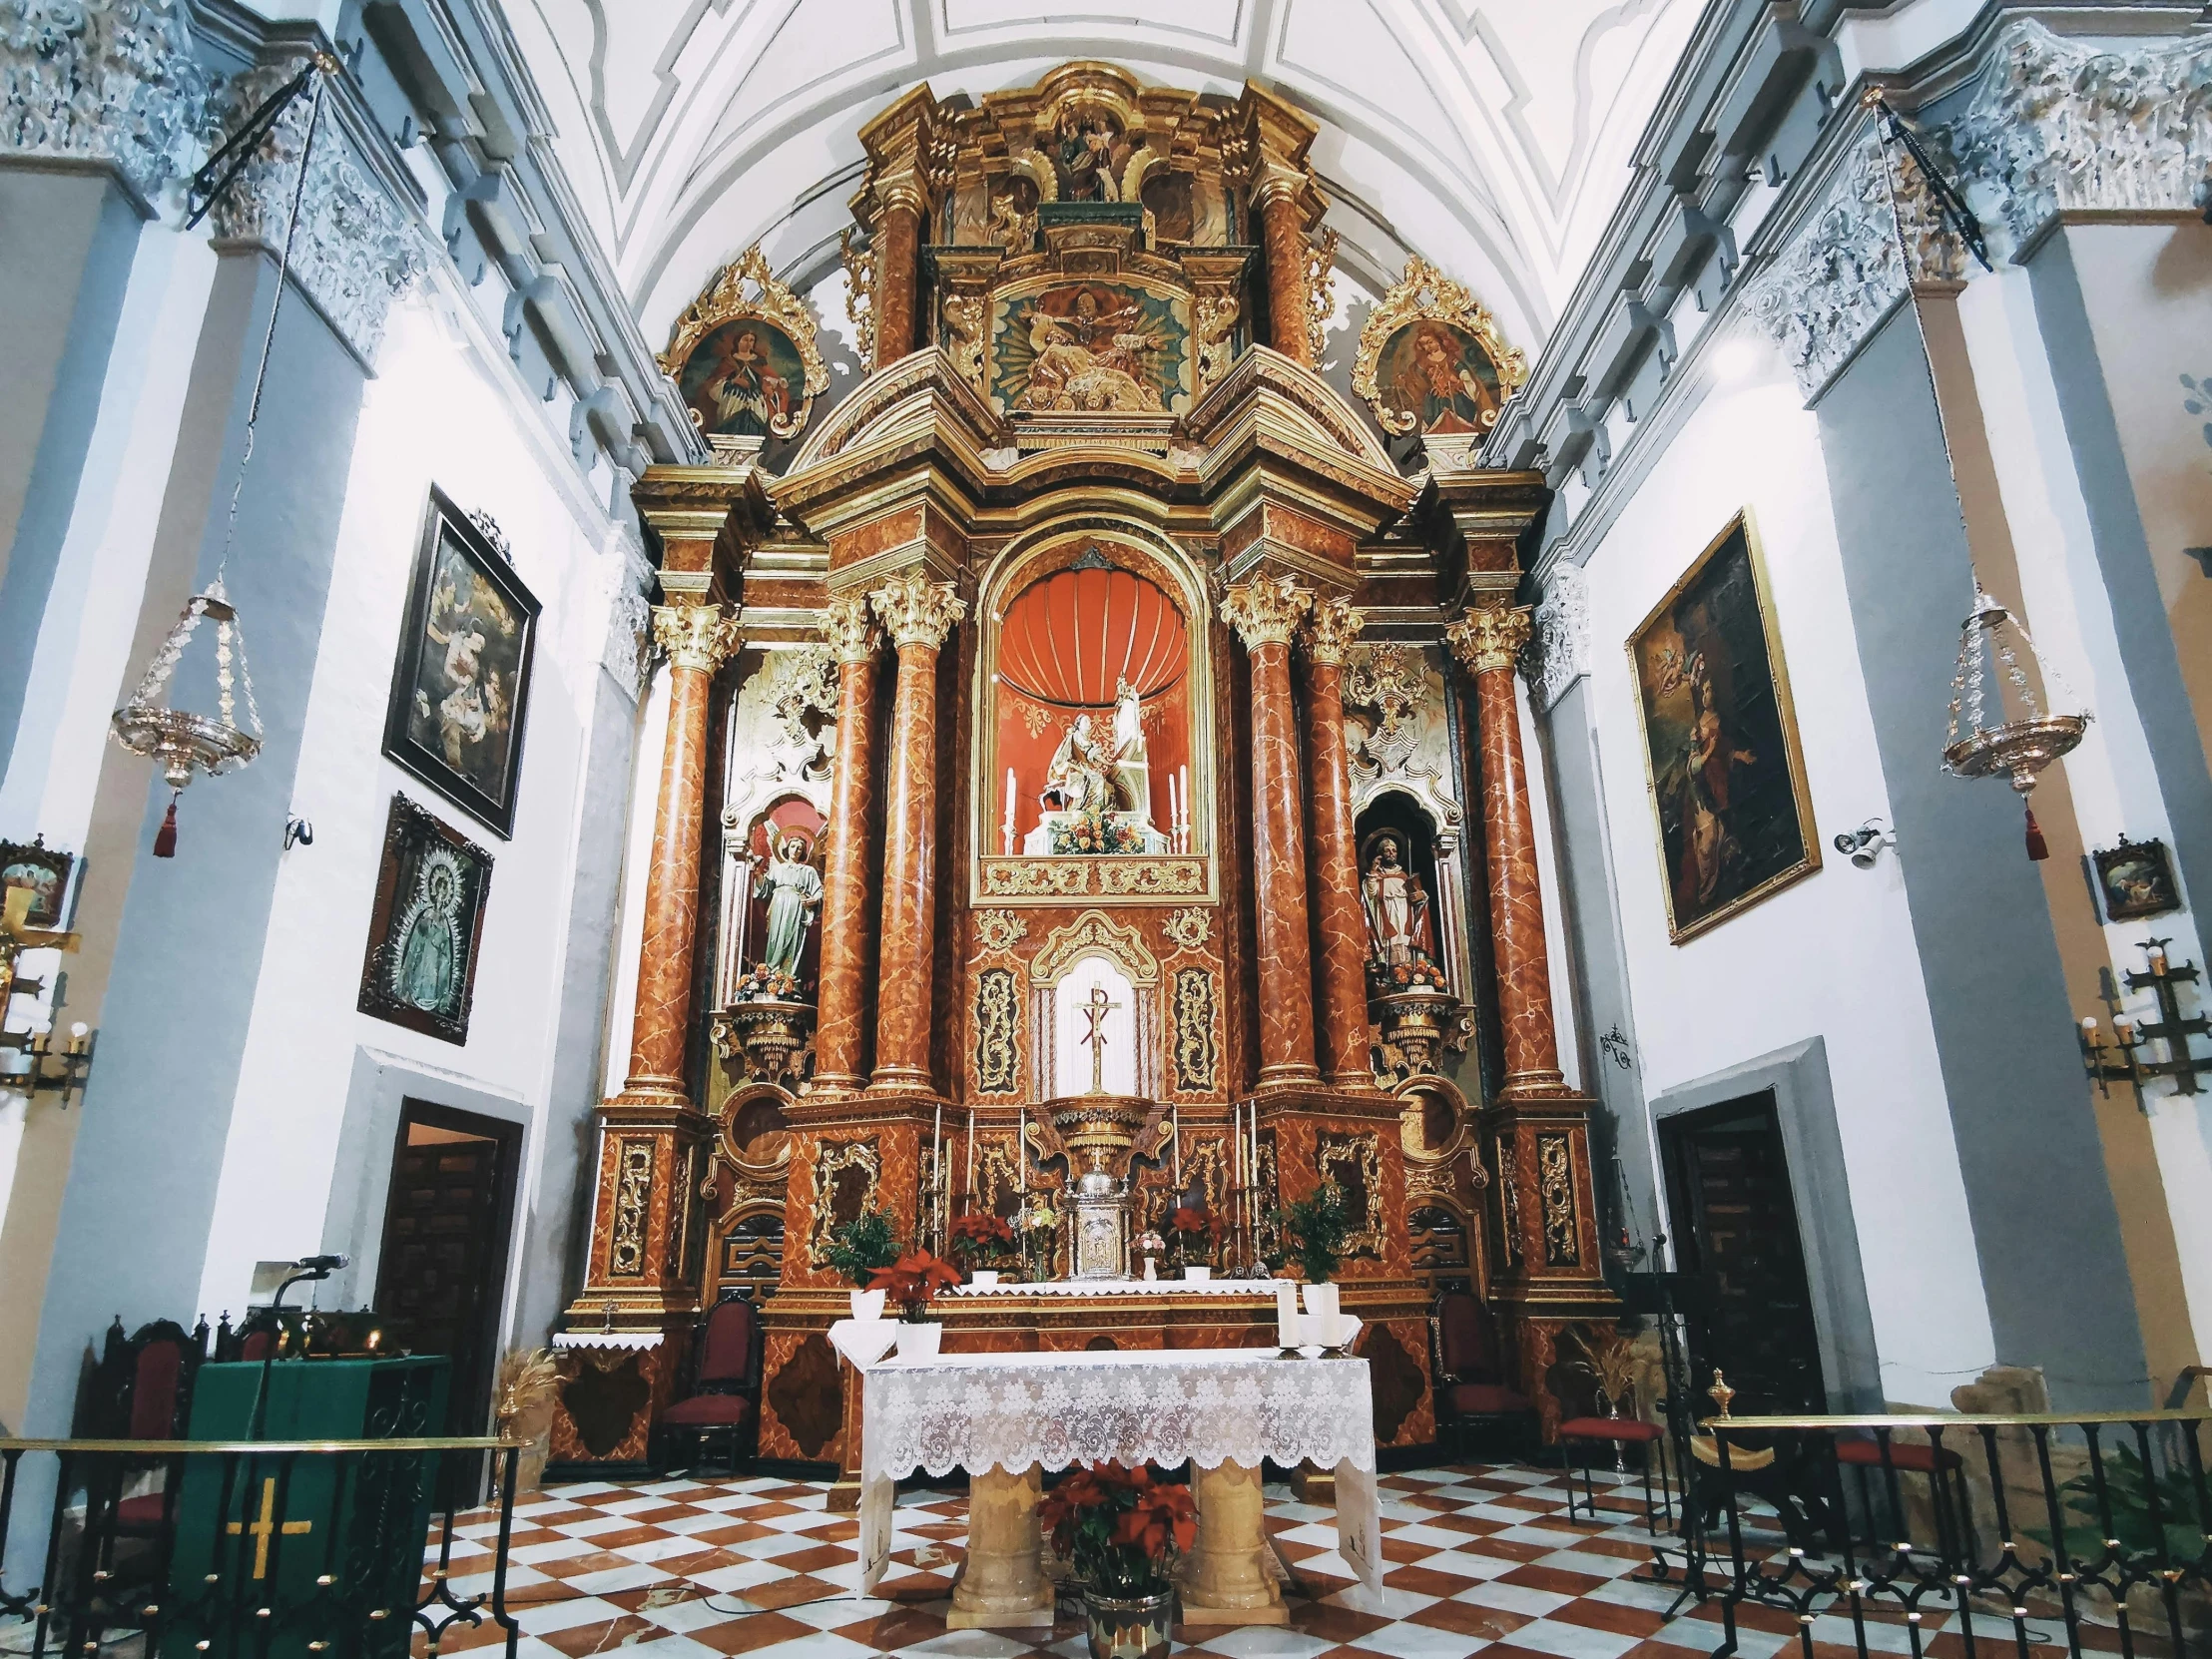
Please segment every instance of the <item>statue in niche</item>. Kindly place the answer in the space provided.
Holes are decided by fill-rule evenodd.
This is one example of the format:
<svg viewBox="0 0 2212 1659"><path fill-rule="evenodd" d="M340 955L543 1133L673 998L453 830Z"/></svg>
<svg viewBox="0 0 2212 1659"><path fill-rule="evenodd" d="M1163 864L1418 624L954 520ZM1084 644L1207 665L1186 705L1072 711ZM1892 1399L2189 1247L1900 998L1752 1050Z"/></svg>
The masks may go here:
<svg viewBox="0 0 2212 1659"><path fill-rule="evenodd" d="M1114 810L1112 771L1116 759L1112 748L1098 737L1089 713L1078 714L1048 765L1045 788L1039 796L1044 805L1075 813L1104 813Z"/></svg>
<svg viewBox="0 0 2212 1659"><path fill-rule="evenodd" d="M1371 939L1371 960L1388 968L1434 961L1429 900L1418 877L1400 862L1399 837L1393 832L1379 833L1360 889Z"/></svg>
<svg viewBox="0 0 2212 1659"><path fill-rule="evenodd" d="M1120 173L1133 151L1108 111L1071 104L1058 117L1052 158L1060 201L1067 202L1120 202Z"/></svg>
<svg viewBox="0 0 2212 1659"><path fill-rule="evenodd" d="M801 835L787 834L776 840L772 857L758 862L757 889L768 897L767 939L760 966L796 978L809 933L820 910L824 889L823 875L808 861L809 845Z"/></svg>

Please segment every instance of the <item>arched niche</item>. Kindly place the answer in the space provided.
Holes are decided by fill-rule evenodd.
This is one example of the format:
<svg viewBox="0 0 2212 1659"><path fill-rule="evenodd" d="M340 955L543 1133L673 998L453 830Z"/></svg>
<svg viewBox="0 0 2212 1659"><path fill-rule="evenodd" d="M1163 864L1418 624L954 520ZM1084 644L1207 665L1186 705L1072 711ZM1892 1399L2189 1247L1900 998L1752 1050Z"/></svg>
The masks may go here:
<svg viewBox="0 0 2212 1659"><path fill-rule="evenodd" d="M1371 866L1377 837L1387 830L1399 838L1401 859L1421 883L1429 902L1431 938L1453 994L1471 1005L1474 979L1464 903L1465 879L1462 842L1455 814L1447 820L1437 803L1407 785L1386 783L1361 793L1356 800L1355 835L1363 882Z"/></svg>
<svg viewBox="0 0 2212 1659"><path fill-rule="evenodd" d="M1108 1001L1125 1004L1104 1016L1108 1040L1103 1092L1156 1099L1161 1095L1163 1048L1159 962L1137 930L1116 922L1102 910L1089 910L1048 936L1029 965L1032 1027L1032 1099L1045 1100L1090 1092L1090 1049L1078 1043L1089 1023L1079 1011L1094 986L1104 990Z"/></svg>
<svg viewBox="0 0 2212 1659"><path fill-rule="evenodd" d="M776 837L795 832L807 842L809 862L822 869L831 794L837 673L832 653L817 645L768 649L741 681L730 710L726 751L715 988L716 1006L728 1006L737 980L758 959L765 941L766 903L757 893L755 878ZM819 971L820 924L812 931L799 969L802 984L812 986Z"/></svg>

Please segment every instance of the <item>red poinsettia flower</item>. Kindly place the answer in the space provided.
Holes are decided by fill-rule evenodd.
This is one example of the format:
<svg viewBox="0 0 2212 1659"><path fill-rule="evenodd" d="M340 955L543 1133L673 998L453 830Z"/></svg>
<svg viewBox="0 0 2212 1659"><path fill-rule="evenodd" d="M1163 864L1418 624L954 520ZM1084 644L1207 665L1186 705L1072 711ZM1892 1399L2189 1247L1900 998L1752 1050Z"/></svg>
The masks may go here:
<svg viewBox="0 0 2212 1659"><path fill-rule="evenodd" d="M1162 1561L1172 1546L1177 1552L1190 1549L1195 1540L1195 1510L1188 1486L1152 1482L1148 1470L1139 1471L1133 1505L1115 1522L1114 1543L1138 1548L1150 1561Z"/></svg>
<svg viewBox="0 0 2212 1659"><path fill-rule="evenodd" d="M925 1251L913 1251L902 1256L891 1266L874 1270L866 1289L885 1291L887 1300L904 1309L909 1317L919 1317L937 1292L959 1285L958 1271Z"/></svg>

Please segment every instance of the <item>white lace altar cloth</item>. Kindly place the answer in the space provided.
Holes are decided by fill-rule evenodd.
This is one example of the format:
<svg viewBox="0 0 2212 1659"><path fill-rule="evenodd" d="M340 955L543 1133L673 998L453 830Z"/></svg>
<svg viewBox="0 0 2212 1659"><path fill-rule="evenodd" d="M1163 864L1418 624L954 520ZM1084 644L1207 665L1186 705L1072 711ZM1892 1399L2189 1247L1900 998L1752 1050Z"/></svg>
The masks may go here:
<svg viewBox="0 0 2212 1659"><path fill-rule="evenodd" d="M874 1584L889 1554L894 1481L918 1469L939 1477L959 1466L974 1474L996 1467L1017 1474L1034 1464L1056 1471L1080 1462L1245 1464L1310 1462L1338 1473L1340 1550L1370 1587L1381 1588L1380 1519L1371 1373L1365 1359L1284 1361L1272 1349L959 1355L916 1364L888 1359L863 1369L861 1554L863 1592Z"/></svg>
<svg viewBox="0 0 2212 1659"><path fill-rule="evenodd" d="M1242 1279L1191 1281L1179 1278L1121 1279L998 1284L987 1286L964 1285L942 1294L951 1299L1027 1295L1074 1298L1093 1298L1130 1295L1184 1295L1208 1297L1244 1296L1268 1299L1272 1304L1281 1281Z"/></svg>

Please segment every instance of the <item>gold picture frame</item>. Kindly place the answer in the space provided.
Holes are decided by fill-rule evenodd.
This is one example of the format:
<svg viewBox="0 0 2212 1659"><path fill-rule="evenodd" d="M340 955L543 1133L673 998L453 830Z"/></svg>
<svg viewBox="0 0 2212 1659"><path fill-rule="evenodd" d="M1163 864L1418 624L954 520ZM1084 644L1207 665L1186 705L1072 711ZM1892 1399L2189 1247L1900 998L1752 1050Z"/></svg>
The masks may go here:
<svg viewBox="0 0 2212 1659"><path fill-rule="evenodd" d="M1672 944L1685 943L1818 870L1822 863L1797 725L1766 567L1752 511L1748 506L1733 516L1632 632L1626 645Z"/></svg>
<svg viewBox="0 0 2212 1659"><path fill-rule="evenodd" d="M1526 381L1529 372L1525 353L1507 343L1495 319L1464 284L1446 276L1415 254L1361 328L1352 376L1353 387L1387 433L1485 433L1494 425L1503 402ZM1432 374L1419 359L1425 346L1434 360Z"/></svg>
<svg viewBox="0 0 2212 1659"><path fill-rule="evenodd" d="M830 376L818 342L816 322L805 301L777 278L757 243L720 270L677 321L668 347L656 360L677 387L696 424L709 435L757 435L767 439L790 440L806 427L814 400L829 388Z"/></svg>

